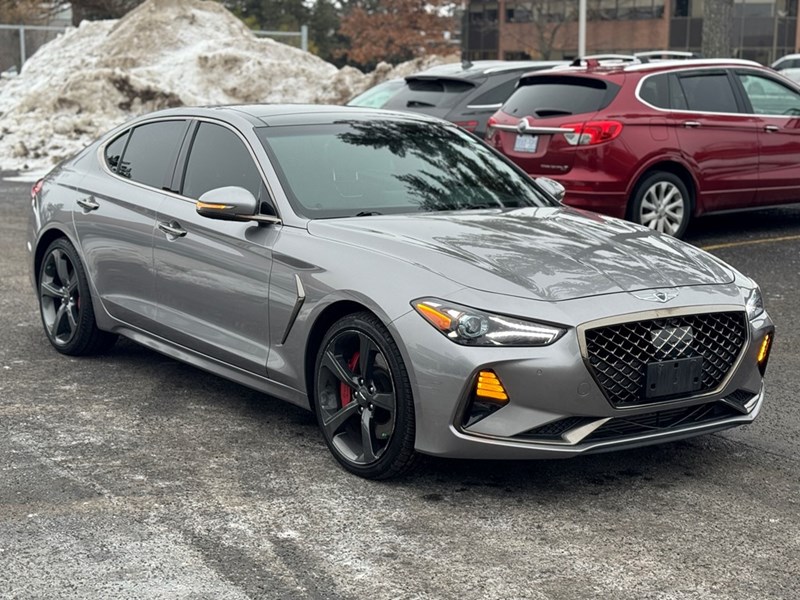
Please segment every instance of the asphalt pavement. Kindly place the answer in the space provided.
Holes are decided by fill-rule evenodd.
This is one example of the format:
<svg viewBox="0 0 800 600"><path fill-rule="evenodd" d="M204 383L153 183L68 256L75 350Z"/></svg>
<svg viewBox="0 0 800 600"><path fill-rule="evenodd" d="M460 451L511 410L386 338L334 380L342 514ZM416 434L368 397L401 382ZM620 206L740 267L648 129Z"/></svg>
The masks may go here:
<svg viewBox="0 0 800 600"><path fill-rule="evenodd" d="M25 241L30 184L0 183L0 599L108 598L119 599L451 599L703 599L726 600L800 599L800 411L797 392L800 365L800 206L700 219L687 238L759 280L778 332L767 375L767 401L761 416L750 426L667 445L563 461L489 462L429 459L408 478L383 484L361 480L340 470L328 452L311 414L122 340L106 357L75 359L56 354L43 334L29 277Z"/></svg>

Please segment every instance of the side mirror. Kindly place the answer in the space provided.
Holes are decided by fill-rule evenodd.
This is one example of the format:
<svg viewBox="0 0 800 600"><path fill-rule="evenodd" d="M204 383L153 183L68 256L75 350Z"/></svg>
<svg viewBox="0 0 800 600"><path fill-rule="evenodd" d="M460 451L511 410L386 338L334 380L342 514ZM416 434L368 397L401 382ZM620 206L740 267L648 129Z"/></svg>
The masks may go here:
<svg viewBox="0 0 800 600"><path fill-rule="evenodd" d="M205 217L213 219L236 221L256 221L270 223L281 223L277 217L257 214L257 201L251 192L238 186L227 186L210 190L201 195L195 206L198 214Z"/></svg>
<svg viewBox="0 0 800 600"><path fill-rule="evenodd" d="M566 191L565 187L560 183L552 179L545 177L537 177L535 180L538 185L546 192L557 199L560 203L564 199Z"/></svg>

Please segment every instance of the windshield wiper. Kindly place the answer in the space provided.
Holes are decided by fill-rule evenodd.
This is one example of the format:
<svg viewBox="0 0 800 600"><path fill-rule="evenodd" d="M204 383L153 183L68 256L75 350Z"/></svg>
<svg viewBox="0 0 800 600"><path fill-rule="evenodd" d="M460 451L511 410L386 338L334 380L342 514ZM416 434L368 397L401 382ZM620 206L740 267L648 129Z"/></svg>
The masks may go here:
<svg viewBox="0 0 800 600"><path fill-rule="evenodd" d="M364 211L360 212L355 215L356 217L371 216L382 215L382 213L375 211Z"/></svg>

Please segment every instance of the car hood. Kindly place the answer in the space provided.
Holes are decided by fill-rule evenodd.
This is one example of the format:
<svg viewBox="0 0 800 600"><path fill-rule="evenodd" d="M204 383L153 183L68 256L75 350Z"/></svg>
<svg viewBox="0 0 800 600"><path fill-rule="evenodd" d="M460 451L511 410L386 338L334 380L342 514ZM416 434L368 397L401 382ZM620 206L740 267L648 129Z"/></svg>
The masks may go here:
<svg viewBox="0 0 800 600"><path fill-rule="evenodd" d="M360 247L418 265L462 285L479 290L540 300L559 301L595 295L658 288L728 283L734 280L733 273L703 251L670 237L654 233L631 223L565 207L547 207L494 211L477 211L361 217L310 221L307 228L312 235Z"/></svg>

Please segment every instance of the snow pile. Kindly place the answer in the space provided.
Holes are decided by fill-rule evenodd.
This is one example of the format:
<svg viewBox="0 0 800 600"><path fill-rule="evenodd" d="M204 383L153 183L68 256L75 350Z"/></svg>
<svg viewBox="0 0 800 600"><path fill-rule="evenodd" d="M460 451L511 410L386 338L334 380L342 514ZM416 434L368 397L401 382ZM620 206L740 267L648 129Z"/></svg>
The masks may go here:
<svg viewBox="0 0 800 600"><path fill-rule="evenodd" d="M84 22L43 47L25 65L21 74L0 83L0 169L39 169L48 167L75 152L112 127L138 114L173 106L261 102L343 103L350 97L387 78L400 77L441 61L440 57L414 61L394 68L383 63L368 76L349 66L340 70L314 55L272 40L255 37L240 21L218 3L204 0L149 0L118 21Z"/></svg>

